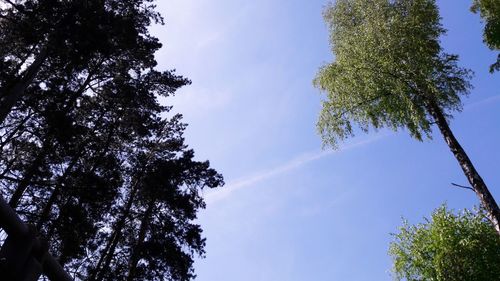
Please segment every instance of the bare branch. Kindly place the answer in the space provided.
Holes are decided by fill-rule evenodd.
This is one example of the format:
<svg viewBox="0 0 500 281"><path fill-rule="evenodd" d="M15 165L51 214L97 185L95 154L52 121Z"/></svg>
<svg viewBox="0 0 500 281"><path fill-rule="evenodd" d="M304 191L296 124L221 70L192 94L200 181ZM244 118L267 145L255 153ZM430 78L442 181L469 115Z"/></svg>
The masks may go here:
<svg viewBox="0 0 500 281"><path fill-rule="evenodd" d="M475 191L472 187L460 185L458 184L452 183L453 186L465 189L471 190L475 192Z"/></svg>

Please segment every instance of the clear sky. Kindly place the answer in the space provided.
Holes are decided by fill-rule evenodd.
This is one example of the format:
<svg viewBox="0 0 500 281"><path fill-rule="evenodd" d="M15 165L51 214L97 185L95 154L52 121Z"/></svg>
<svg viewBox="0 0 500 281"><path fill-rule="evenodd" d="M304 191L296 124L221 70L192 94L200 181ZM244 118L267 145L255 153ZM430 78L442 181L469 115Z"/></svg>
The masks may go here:
<svg viewBox="0 0 500 281"><path fill-rule="evenodd" d="M165 46L158 54L161 69L174 69L193 80L192 85L181 90L176 97L167 102L175 105L175 111L183 113L189 126L186 133L187 142L195 149L199 160L209 159L214 167L224 174L227 184L218 190L206 192L208 207L199 214L207 241L207 258L196 262L197 280L204 281L308 281L345 280L352 281L392 280L389 271L391 263L387 253L391 232L396 232L403 216L415 224L445 201L452 208L471 207L478 202L473 192L451 187L451 183L468 184L440 135L436 133L434 140L421 143L410 138L407 133L382 131L358 136L343 144L340 151L323 150L315 128L321 95L310 83L320 65L333 59L329 51L327 30L320 14L327 0L162 0L158 2L167 24L153 29ZM475 70L474 89L469 98L464 99L465 110L452 121L452 128L496 197L500 201L500 149L500 75L490 75L486 70L496 56L482 44L479 16L469 13L470 1L440 0L444 26L450 31L442 42L447 51L460 55L462 65Z"/></svg>

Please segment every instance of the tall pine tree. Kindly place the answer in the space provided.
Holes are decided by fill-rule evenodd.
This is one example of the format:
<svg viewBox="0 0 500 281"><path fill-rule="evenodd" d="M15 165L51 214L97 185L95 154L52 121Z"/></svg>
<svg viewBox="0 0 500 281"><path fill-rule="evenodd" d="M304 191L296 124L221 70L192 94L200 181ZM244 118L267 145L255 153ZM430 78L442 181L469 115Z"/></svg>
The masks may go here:
<svg viewBox="0 0 500 281"><path fill-rule="evenodd" d="M36 1L4 1L0 8L0 53L2 57L0 73L0 190L25 221L35 226L40 236L48 243L49 249L77 280L189 280L195 277L192 266L194 255L203 255L204 242L200 226L194 223L197 211L205 206L200 191L205 187L213 188L223 184L222 177L205 162L195 161L193 151L186 147L182 134L185 127L179 114L167 119L163 117L172 107L159 105L158 97L172 95L180 87L189 84L188 80L171 71L161 72L155 70L154 54L162 45L147 32L151 23L161 23L162 19L149 0L110 1L70 1L40 0Z"/></svg>

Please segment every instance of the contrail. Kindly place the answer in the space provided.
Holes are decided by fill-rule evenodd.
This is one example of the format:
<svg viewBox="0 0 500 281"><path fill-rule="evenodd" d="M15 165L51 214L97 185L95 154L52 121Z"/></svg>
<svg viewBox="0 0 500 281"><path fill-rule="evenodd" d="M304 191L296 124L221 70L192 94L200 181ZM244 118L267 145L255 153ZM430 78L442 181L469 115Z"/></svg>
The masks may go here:
<svg viewBox="0 0 500 281"><path fill-rule="evenodd" d="M309 163L337 153L351 150L371 144L391 135L391 133L386 133L384 134L376 135L363 140L342 146L341 148L337 150L319 151L306 153L279 166L267 171L263 171L252 176L246 177L232 181L222 188L210 192L205 196L207 203L213 203L226 198L233 192L243 188L251 186L255 184L299 168ZM467 110L479 107L500 101L500 95L496 95L464 106L464 110Z"/></svg>
<svg viewBox="0 0 500 281"><path fill-rule="evenodd" d="M276 176L299 168L309 163L334 154L355 149L364 146L369 145L391 134L380 134L364 140L345 145L337 150L320 151L304 154L270 170L261 172L249 177L238 179L229 183L224 187L218 190L211 192L206 195L206 199L208 203L212 203L228 197L232 192L255 184Z"/></svg>
<svg viewBox="0 0 500 281"><path fill-rule="evenodd" d="M497 95L490 97L464 106L464 110L472 109L475 108L500 101L500 95Z"/></svg>

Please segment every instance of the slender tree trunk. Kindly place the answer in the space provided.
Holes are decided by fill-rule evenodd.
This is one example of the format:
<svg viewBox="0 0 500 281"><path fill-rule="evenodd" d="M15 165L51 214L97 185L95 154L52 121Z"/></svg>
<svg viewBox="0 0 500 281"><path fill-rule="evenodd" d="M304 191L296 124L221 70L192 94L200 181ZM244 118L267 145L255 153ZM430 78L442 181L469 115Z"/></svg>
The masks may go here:
<svg viewBox="0 0 500 281"><path fill-rule="evenodd" d="M127 281L131 281L135 278L137 267L140 257L140 251L141 245L144 241L146 237L146 234L148 230L151 216L154 208L155 202L154 200L151 200L147 208L141 221L140 229L139 231L137 240L133 248L129 262L129 269L127 279Z"/></svg>
<svg viewBox="0 0 500 281"><path fill-rule="evenodd" d="M130 214L138 187L138 180L135 185L132 189L120 217L113 228L113 231L101 256L98 263L90 276L87 280L90 281L100 281L104 278L104 274L109 271L109 267L111 263L115 251L122 234L122 231L125 225L126 221Z"/></svg>
<svg viewBox="0 0 500 281"><path fill-rule="evenodd" d="M433 117L447 144L457 160L474 191L479 198L481 204L487 212L489 219L490 219L499 235L500 235L500 209L485 183L477 171L466 153L452 132L442 111L434 101L428 103L428 110L431 116Z"/></svg>
<svg viewBox="0 0 500 281"><path fill-rule="evenodd" d="M40 231L44 223L46 223L49 219L50 213L52 209L52 206L56 203L57 199L61 193L62 185L58 184L53 191L50 196L45 206L42 211L39 219L36 225L36 230Z"/></svg>
<svg viewBox="0 0 500 281"><path fill-rule="evenodd" d="M23 127L24 127L27 122L31 117L31 113L29 113L27 117L26 117L8 134L5 138L0 144L0 151L3 151L6 145L12 141ZM10 161L6 164L5 163L5 168L1 173L0 175L0 179L4 179L4 176L8 173L9 173L11 168L16 161L17 155Z"/></svg>
<svg viewBox="0 0 500 281"><path fill-rule="evenodd" d="M14 210L18 206L21 199L23 195L26 190L42 164L45 158L49 151L50 144L50 140L47 138L44 142L41 149L40 153L39 153L26 171L27 172L23 175L23 179L19 183L11 198L10 199L9 204Z"/></svg>
<svg viewBox="0 0 500 281"><path fill-rule="evenodd" d="M45 222L46 223L49 219L50 213L54 204L57 202L57 199L62 190L64 183L70 174L71 174L74 167L81 158L85 148L87 141L82 144L82 145L77 153L73 157L68 165L68 166L57 182L54 189L51 194L44 208L41 213L40 219L38 221L36 227L39 231Z"/></svg>
<svg viewBox="0 0 500 281"><path fill-rule="evenodd" d="M0 151L3 150L6 145L12 141L29 120L32 116L31 110L30 112L5 138L5 140L0 143ZM7 135L8 132L7 131L5 135Z"/></svg>
<svg viewBox="0 0 500 281"><path fill-rule="evenodd" d="M100 272L99 272L102 265L103 264L108 252L109 252L113 242L116 238L115 232L113 232L111 236L110 236L106 245L100 256L96 266L94 269L90 270L90 273L86 280L88 281L92 281L96 280L97 276Z"/></svg>
<svg viewBox="0 0 500 281"><path fill-rule="evenodd" d="M14 106L21 98L23 96L26 89L32 82L38 73L48 56L48 50L43 46L40 52L33 63L28 67L24 73L24 76L12 86L7 88L5 92L0 93L1 96L0 101L0 123L3 123L8 114L9 114Z"/></svg>
<svg viewBox="0 0 500 281"><path fill-rule="evenodd" d="M50 146L51 139L47 135L44 142L40 153L30 167L27 172L23 179L19 184L11 198L9 202L9 205L14 208L18 207L19 202L36 172L47 154ZM70 99L69 103L64 107L64 112L69 112L73 106L78 97L81 97L90 83L94 74L98 68L97 66L95 70L88 75L85 81ZM50 129L47 134L48 135L52 134ZM99 121L104 114L104 113L99 117ZM0 103L0 105L0 115L2 108Z"/></svg>
<svg viewBox="0 0 500 281"><path fill-rule="evenodd" d="M91 168L91 172L95 172L100 162L109 151L111 146L111 142L114 130L114 125L108 134L107 140L105 145L100 154L96 158ZM49 202L46 207L48 206L52 207L58 194L55 194L56 191L59 192L58 190L54 190L54 192L49 199ZM58 220L61 218L59 216L54 224L52 224L47 232L47 237L52 237L52 235ZM62 187L67 178L67 174L58 182L57 186ZM42 218L49 214L45 209L42 213ZM67 204L72 197L73 196L69 196L63 204ZM80 150L79 155L81 156L84 150ZM40 220L39 224L47 221ZM89 139L83 143L88 143ZM38 229L40 229L42 225L39 225ZM84 149L85 145L81 148Z"/></svg>

